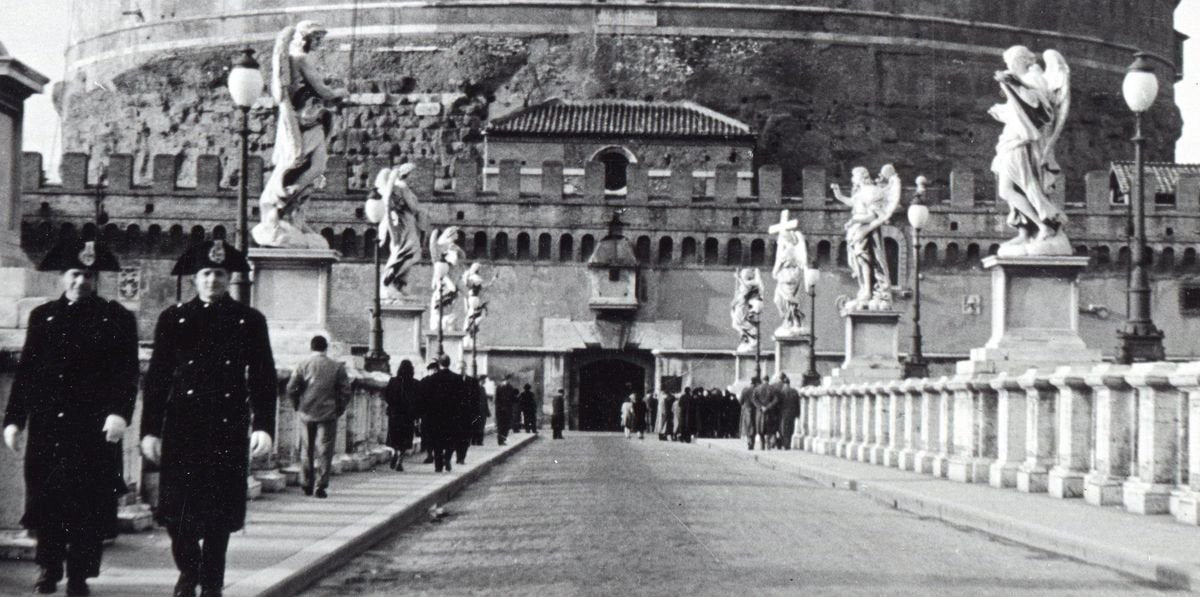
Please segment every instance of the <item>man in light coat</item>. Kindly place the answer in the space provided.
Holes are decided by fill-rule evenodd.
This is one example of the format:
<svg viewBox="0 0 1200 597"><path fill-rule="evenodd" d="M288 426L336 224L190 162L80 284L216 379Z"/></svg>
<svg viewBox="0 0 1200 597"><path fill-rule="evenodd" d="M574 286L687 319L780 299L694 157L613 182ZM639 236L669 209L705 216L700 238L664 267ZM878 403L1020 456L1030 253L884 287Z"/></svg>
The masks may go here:
<svg viewBox="0 0 1200 597"><path fill-rule="evenodd" d="M337 432L337 420L344 412L349 401L350 385L344 364L327 356L328 341L319 335L312 338L310 345L312 354L298 365L292 373L287 386L287 394L297 414L298 420L301 469L300 482L305 495L314 495L318 498L326 498L332 464L334 442Z"/></svg>

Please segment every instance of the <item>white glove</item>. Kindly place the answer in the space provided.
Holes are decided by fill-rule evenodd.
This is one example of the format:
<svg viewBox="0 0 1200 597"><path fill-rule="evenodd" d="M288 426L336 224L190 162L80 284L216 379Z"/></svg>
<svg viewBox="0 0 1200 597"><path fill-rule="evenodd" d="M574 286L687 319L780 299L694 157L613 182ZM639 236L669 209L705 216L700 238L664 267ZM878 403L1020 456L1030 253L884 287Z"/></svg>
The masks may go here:
<svg viewBox="0 0 1200 597"><path fill-rule="evenodd" d="M272 438L266 431L253 431L250 437L250 448L252 457L257 458L270 453L272 446Z"/></svg>
<svg viewBox="0 0 1200 597"><path fill-rule="evenodd" d="M156 464L160 462L161 456L161 439L152 435L146 435L141 442L141 450L144 458Z"/></svg>
<svg viewBox="0 0 1200 597"><path fill-rule="evenodd" d="M22 431L16 424L10 424L4 428L3 434L5 443L9 449L13 451L15 454L20 455L22 451L21 439Z"/></svg>
<svg viewBox="0 0 1200 597"><path fill-rule="evenodd" d="M116 443L121 440L127 428L127 423L124 418L118 415L107 415L102 431L106 433L106 441L110 443Z"/></svg>

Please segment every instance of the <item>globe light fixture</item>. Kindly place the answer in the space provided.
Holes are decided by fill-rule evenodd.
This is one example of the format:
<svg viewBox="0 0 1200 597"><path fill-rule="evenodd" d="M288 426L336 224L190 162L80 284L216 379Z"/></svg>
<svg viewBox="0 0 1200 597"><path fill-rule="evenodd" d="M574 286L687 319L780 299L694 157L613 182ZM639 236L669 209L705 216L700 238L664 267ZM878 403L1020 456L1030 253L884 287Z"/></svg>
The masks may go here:
<svg viewBox="0 0 1200 597"><path fill-rule="evenodd" d="M907 210L907 217L912 228L913 266L913 282L914 296L913 309L912 348L909 357L905 363L904 372L905 378L921 378L928 377L928 363L923 356L922 346L923 342L920 324L920 281L921 277L920 270L921 249L920 244L920 232L928 223L930 216L929 208L919 202L925 197L927 179L923 176L919 176L916 180L916 195L913 202Z"/></svg>
<svg viewBox="0 0 1200 597"><path fill-rule="evenodd" d="M816 287L820 278L820 270L814 267L806 267L804 271L804 284L810 298L809 350L807 369L803 375L802 386L815 386L820 384L821 377L816 368L815 305Z"/></svg>

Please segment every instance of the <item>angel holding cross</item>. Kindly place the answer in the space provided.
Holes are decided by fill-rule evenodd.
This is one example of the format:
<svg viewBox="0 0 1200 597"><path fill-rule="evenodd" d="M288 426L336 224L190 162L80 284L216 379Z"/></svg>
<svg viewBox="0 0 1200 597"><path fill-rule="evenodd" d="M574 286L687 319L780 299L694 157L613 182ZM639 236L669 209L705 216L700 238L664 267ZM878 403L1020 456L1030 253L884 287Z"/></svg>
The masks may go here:
<svg viewBox="0 0 1200 597"><path fill-rule="evenodd" d="M863 167L857 167L852 170L852 187L850 196L843 195L838 184L831 185L835 198L851 208L850 218L844 226L852 276L858 281L859 289L854 299L845 304L844 310L889 310L892 304L890 277L881 228L893 215L900 201L901 181L892 165L888 164L881 169L879 181L872 180L869 171Z"/></svg>
<svg viewBox="0 0 1200 597"><path fill-rule="evenodd" d="M775 337L795 336L802 333L803 313L801 303L804 292L804 272L809 264L805 238L799 230L797 219L789 219L789 210L782 210L779 223L769 226L769 232L777 235L777 249L772 275L776 282L774 302L783 322L775 331Z"/></svg>

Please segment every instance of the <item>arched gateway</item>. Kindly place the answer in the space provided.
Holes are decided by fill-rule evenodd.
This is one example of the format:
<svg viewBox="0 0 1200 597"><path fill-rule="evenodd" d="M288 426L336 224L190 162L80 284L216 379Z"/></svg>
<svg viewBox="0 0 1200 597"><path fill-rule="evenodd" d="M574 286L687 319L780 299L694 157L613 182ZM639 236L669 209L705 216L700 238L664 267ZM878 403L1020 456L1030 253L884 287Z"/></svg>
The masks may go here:
<svg viewBox="0 0 1200 597"><path fill-rule="evenodd" d="M576 429L587 431L615 431L620 429L619 414L621 404L631 391L644 395L645 388L653 385L653 360L648 351L588 351L574 354L571 370L573 381L573 413L568 411L568 417Z"/></svg>

